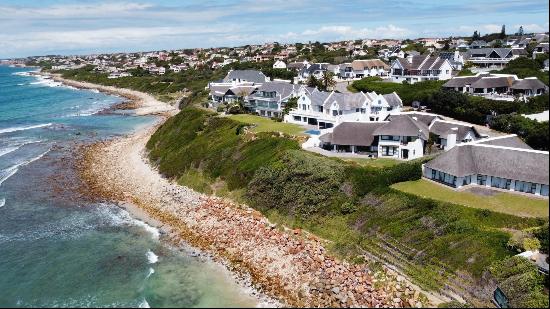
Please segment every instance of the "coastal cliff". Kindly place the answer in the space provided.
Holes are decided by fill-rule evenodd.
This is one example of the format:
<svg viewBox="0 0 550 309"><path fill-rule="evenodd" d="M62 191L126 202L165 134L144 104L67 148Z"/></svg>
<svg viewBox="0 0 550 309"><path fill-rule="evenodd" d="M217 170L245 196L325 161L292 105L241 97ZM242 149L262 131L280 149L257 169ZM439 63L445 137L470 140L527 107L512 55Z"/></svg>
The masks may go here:
<svg viewBox="0 0 550 309"><path fill-rule="evenodd" d="M163 118L156 127L141 131L132 136L92 146L84 151L82 174L92 193L109 199L133 204L168 231L170 242L189 243L227 261L238 271L250 275L257 288L289 305L300 306L427 306L463 296L480 304L488 304L487 293L478 288L482 272L493 261L510 253L500 243L508 235L499 229L505 227L520 227L537 223L506 215L423 199L392 190L389 186L394 183L420 178L421 160L385 168L368 167L324 157L301 150L297 138L278 133L253 133L246 124L197 108L186 108L174 116ZM409 275L417 283L435 292L421 294L419 288L390 268ZM443 290L442 285L457 277L456 271L460 271L460 279ZM234 202L208 196L211 194L231 198ZM469 245L457 240L465 237L471 238Z"/></svg>

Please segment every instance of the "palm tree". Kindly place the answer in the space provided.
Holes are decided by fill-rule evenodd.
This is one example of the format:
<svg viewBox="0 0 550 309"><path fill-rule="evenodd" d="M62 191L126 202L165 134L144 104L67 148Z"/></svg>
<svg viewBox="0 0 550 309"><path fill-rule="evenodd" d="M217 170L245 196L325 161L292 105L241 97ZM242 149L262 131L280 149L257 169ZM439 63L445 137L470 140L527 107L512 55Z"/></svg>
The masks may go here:
<svg viewBox="0 0 550 309"><path fill-rule="evenodd" d="M313 74L311 75L310 75L307 81L307 86L315 88L319 86L319 82L315 77Z"/></svg>
<svg viewBox="0 0 550 309"><path fill-rule="evenodd" d="M336 84L336 81L332 78L334 77L334 73L327 71L326 71L323 73L322 82L323 85L325 90L327 91L330 89L328 88L333 89L333 88Z"/></svg>

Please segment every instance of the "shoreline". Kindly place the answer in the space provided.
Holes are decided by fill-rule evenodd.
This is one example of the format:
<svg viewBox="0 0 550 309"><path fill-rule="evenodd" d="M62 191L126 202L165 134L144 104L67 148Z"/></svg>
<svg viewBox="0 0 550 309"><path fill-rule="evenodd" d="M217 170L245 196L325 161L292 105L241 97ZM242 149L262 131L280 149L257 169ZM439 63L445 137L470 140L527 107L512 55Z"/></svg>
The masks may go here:
<svg viewBox="0 0 550 309"><path fill-rule="evenodd" d="M177 111L147 95L136 91L67 80L49 75L55 80L76 88L93 89L126 97L138 105L136 115L156 114L161 116L156 123L128 136L100 142L84 147L82 151L83 162L77 167L90 195L116 202L136 218L158 228L168 241L178 246L193 246L206 253L241 278L249 278L255 290L266 296L279 300L285 305L304 307L312 306L353 307L365 306L422 307L430 304L420 292L405 279L386 267L382 271L372 272L367 265L352 265L329 256L324 246L324 241L299 230L290 231L272 224L260 213L254 209L219 198L206 196L162 177L147 161L145 144L158 127Z"/></svg>
<svg viewBox="0 0 550 309"><path fill-rule="evenodd" d="M37 75L52 79L53 81L61 83L65 85L79 89L96 90L105 93L126 98L128 101L117 104L119 110L132 110L136 116L157 115L168 117L175 115L178 111L177 107L171 106L170 104L159 101L150 94L125 88L120 88L112 86L108 86L79 81L72 80L64 78L59 74L55 74L42 72L36 72L35 75Z"/></svg>

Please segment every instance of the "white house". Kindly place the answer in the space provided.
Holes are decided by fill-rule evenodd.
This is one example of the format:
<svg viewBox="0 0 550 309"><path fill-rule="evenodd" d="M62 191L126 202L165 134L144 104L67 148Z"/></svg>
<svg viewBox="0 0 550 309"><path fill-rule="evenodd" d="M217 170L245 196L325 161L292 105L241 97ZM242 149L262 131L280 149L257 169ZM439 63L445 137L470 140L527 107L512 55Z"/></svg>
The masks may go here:
<svg viewBox="0 0 550 309"><path fill-rule="evenodd" d="M273 68L276 69L286 69L287 67L286 63L284 61L278 60L273 64Z"/></svg>
<svg viewBox="0 0 550 309"><path fill-rule="evenodd" d="M354 60L353 62L341 64L338 73L341 78L361 78L369 76L386 76L389 71L389 66L380 59L371 59L367 60Z"/></svg>
<svg viewBox="0 0 550 309"><path fill-rule="evenodd" d="M216 106L221 103L230 103L242 98L246 104L248 100L248 96L254 92L259 87L269 80L262 72L254 70L231 70L222 80L210 82L206 88L210 91L210 100L212 106Z"/></svg>
<svg viewBox="0 0 550 309"><path fill-rule="evenodd" d="M391 121L376 129L373 134L378 137L378 157L386 157L404 160L409 160L423 157L425 144L429 138L429 128L421 121L417 118L406 115L396 115L391 117Z"/></svg>
<svg viewBox="0 0 550 309"><path fill-rule="evenodd" d="M453 90L472 95L482 96L486 96L496 100L504 100L511 101L518 97L528 98L529 97L541 95L548 92L548 87L535 77L530 77L523 79L519 79L516 75L506 74L497 74L479 73L474 76L465 76L455 77L445 83L442 87L446 89Z"/></svg>
<svg viewBox="0 0 550 309"><path fill-rule="evenodd" d="M322 79L323 75L328 69L329 64L327 63L316 63L305 66L298 72L298 81L301 82L305 82L311 77L309 76L313 76L317 79Z"/></svg>
<svg viewBox="0 0 550 309"><path fill-rule="evenodd" d="M485 137L478 133L473 125L466 123L444 120L440 115L418 112L401 112L403 113L388 116L384 121L355 122L344 122L337 124L334 128L323 130L324 134L319 137L319 147L329 151L368 155L378 157L386 157L403 160L415 159L424 156L428 145L432 143L441 150L447 151L461 144L479 140Z"/></svg>
<svg viewBox="0 0 550 309"><path fill-rule="evenodd" d="M396 93L381 95L374 92L366 93L358 93L348 94L332 92L324 92L309 88L304 87L300 90L297 108L290 111L289 115L285 116L285 121L300 124L315 125L320 129L332 128L337 124L343 122L358 122L381 121L391 115L399 114L403 105L401 100Z"/></svg>
<svg viewBox="0 0 550 309"><path fill-rule="evenodd" d="M261 116L268 117L281 117L283 109L290 98L297 97L299 93L300 87L299 85L291 84L283 82L266 82L257 88L249 97L245 107Z"/></svg>
<svg viewBox="0 0 550 309"><path fill-rule="evenodd" d="M433 80L449 80L452 76L452 66L449 60L440 58L435 56L417 55L413 56L409 56L404 59L397 59L392 62L390 76L392 82L400 83L406 81L412 84L422 81Z"/></svg>
<svg viewBox="0 0 550 309"><path fill-rule="evenodd" d="M458 71L462 70L465 61L463 55L457 50L453 52L443 52L439 53L438 57L440 58L449 60L453 69L453 70Z"/></svg>
<svg viewBox="0 0 550 309"><path fill-rule="evenodd" d="M464 56L464 60L471 63L476 66L483 67L488 67L501 68L505 66L510 61L517 58L526 52L522 49L500 48L478 48L476 49L471 49L466 52Z"/></svg>

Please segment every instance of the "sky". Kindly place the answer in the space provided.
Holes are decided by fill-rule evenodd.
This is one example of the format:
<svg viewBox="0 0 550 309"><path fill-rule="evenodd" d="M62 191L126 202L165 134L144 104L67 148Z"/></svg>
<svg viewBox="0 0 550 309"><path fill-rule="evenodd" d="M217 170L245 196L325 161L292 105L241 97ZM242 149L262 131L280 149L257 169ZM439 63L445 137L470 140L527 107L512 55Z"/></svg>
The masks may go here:
<svg viewBox="0 0 550 309"><path fill-rule="evenodd" d="M270 42L290 43L314 41L328 42L348 39L371 38L391 38L448 37L452 35L471 35L475 29L484 34L499 31L504 23L508 33L515 33L521 24L527 32L547 32L549 27L549 0L395 0L236 0L232 1L212 0L150 0L136 1L0 0L0 59L35 55L58 54L66 55L178 49L184 48L232 46Z"/></svg>

